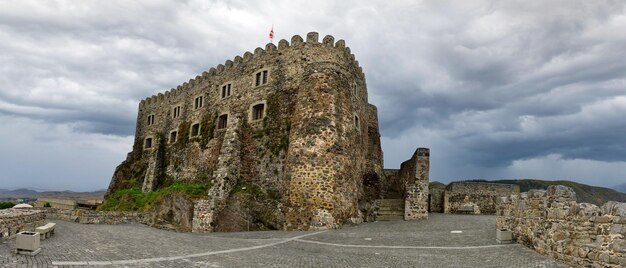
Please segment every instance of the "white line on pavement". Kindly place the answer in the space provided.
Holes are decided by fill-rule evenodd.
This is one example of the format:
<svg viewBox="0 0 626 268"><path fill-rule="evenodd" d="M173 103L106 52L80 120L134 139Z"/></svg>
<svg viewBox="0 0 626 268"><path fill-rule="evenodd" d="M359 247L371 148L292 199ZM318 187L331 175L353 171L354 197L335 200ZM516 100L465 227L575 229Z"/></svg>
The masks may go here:
<svg viewBox="0 0 626 268"><path fill-rule="evenodd" d="M453 250L468 249L474 249L493 248L506 246L517 245L515 244L503 244L495 245L473 246L463 246L459 247L441 246L399 246L377 245L369 245L347 244L341 244L316 241L299 239L295 239L295 241L316 244L332 246L341 247L367 248L378 248L401 249L449 249Z"/></svg>
<svg viewBox="0 0 626 268"><path fill-rule="evenodd" d="M164 257L140 259L124 260L102 261L52 261L52 266L59 266L63 265L68 266L89 265L93 266L100 265L123 265L141 263L155 262L179 260L181 259L199 257L236 252L245 251L269 247L285 243L292 241L297 240L304 237L315 235L322 233L327 231L318 231L320 232L311 233L284 239L280 241L262 245L250 247L232 249L217 251L192 254L180 256Z"/></svg>

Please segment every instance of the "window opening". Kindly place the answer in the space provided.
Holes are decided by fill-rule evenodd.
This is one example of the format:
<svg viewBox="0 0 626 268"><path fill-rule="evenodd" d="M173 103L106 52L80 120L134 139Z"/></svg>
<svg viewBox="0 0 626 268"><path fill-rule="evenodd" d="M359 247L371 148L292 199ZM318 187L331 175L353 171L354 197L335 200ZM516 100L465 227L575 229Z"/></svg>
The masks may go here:
<svg viewBox="0 0 626 268"><path fill-rule="evenodd" d="M258 105L254 105L252 109L252 120L259 120L263 118L264 112L264 104L256 104Z"/></svg>
<svg viewBox="0 0 626 268"><path fill-rule="evenodd" d="M192 124L191 131L191 136L194 137L199 135L200 131L200 125L201 124L197 123L193 125Z"/></svg>
<svg viewBox="0 0 626 268"><path fill-rule="evenodd" d="M226 114L219 116L218 121L218 129L221 129L226 128L228 120L228 115Z"/></svg>

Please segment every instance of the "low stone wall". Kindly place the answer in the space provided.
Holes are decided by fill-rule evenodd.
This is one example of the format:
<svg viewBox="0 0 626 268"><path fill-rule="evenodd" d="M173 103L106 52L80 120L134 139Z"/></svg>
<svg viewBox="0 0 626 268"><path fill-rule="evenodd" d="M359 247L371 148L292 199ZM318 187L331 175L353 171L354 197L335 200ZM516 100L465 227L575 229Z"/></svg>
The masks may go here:
<svg viewBox="0 0 626 268"><path fill-rule="evenodd" d="M518 194L520 190L519 186L511 184L505 184L478 182L454 182L446 186L444 197L444 213L464 213L471 208L478 214L496 214L496 205L498 197L505 196L509 196L513 194Z"/></svg>
<svg viewBox="0 0 626 268"><path fill-rule="evenodd" d="M515 240L529 247L542 254L546 254L574 266L587 267L626 267L626 203L608 202L601 207L592 204L576 202L575 192L569 187L559 185L549 186L547 190L531 190L526 193L499 198L497 206L497 228L511 229Z"/></svg>
<svg viewBox="0 0 626 268"><path fill-rule="evenodd" d="M134 223L144 223L144 215L140 212L127 212L105 211L101 211L82 209L75 209L71 210L52 208L45 208L44 210L48 219L55 219L86 224L111 224Z"/></svg>
<svg viewBox="0 0 626 268"><path fill-rule="evenodd" d="M45 224L46 217L44 212L39 210L19 209L4 209L0 211L0 239L2 239L10 237L21 231L33 231L37 227Z"/></svg>

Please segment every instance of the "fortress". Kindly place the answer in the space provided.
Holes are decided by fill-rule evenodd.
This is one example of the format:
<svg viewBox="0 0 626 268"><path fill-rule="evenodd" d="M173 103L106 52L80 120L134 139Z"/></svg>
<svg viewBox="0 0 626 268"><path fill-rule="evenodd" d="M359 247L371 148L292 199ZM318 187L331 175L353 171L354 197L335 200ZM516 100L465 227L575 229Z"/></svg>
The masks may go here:
<svg viewBox="0 0 626 268"><path fill-rule="evenodd" d="M362 69L343 40L335 41L332 36L325 36L320 43L317 32L307 34L305 42L298 34L289 41L284 40L236 57L207 71L176 88L140 101L134 145L126 160L116 168L107 193L135 187L145 192L154 191L180 181L205 184L209 190L205 198L191 200L186 205L171 201L159 219L171 223L181 218L189 220L187 228L195 232L226 230L228 225L240 218L255 218L258 223L272 229L318 229L335 228L347 223L357 224L375 217L375 201L392 189L399 191L404 199L404 220L427 218L429 150L421 147L396 173L393 180L387 180L384 171L376 106L368 103L367 85ZM252 199L242 199L238 193L247 192L254 194Z"/></svg>

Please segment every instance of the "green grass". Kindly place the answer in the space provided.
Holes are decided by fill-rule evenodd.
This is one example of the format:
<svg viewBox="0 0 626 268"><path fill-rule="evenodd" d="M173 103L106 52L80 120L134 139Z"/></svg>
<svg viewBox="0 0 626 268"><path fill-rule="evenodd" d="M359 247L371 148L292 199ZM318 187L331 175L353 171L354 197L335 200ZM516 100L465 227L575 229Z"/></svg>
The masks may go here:
<svg viewBox="0 0 626 268"><path fill-rule="evenodd" d="M169 186L155 191L143 193L140 188L134 188L119 190L110 194L109 196L102 205L98 207L98 210L111 211L147 211L151 206L160 201L165 197L171 194L185 195L191 198L198 198L206 195L207 189L210 188L203 184L180 182L175 182Z"/></svg>
<svg viewBox="0 0 626 268"><path fill-rule="evenodd" d="M9 202L0 202L0 209L1 209L11 208L17 204L10 202Z"/></svg>

